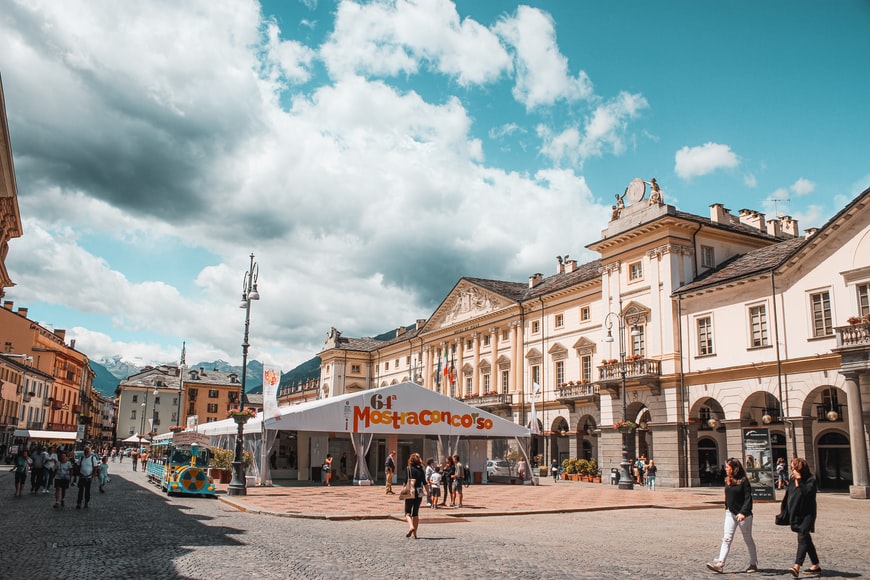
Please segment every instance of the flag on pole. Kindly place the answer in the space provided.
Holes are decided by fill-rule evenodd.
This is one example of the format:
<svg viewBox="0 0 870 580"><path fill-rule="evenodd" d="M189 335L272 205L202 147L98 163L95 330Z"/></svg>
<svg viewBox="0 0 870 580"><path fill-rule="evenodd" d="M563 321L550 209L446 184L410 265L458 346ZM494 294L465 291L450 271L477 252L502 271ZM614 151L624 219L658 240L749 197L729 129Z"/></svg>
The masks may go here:
<svg viewBox="0 0 870 580"><path fill-rule="evenodd" d="M280 418L280 413L278 406L277 395L281 374L280 368L272 365L263 365L263 397L264 413L267 418Z"/></svg>
<svg viewBox="0 0 870 580"><path fill-rule="evenodd" d="M437 364L436 377L436 384L440 389L441 374L442 370L441 361L441 352L439 351Z"/></svg>
<svg viewBox="0 0 870 580"><path fill-rule="evenodd" d="M535 401L537 396L541 389L540 385L536 382L534 382L533 385L531 397L531 414L530 427L532 435L536 435L540 434L540 429L538 423L535 405Z"/></svg>

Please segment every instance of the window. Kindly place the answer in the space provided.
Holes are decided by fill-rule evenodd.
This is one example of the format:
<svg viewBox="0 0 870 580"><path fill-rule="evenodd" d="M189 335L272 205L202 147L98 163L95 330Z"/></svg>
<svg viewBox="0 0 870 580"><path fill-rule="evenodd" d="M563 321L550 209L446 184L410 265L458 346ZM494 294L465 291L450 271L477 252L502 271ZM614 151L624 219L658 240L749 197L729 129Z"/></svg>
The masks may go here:
<svg viewBox="0 0 870 580"><path fill-rule="evenodd" d="M509 391L509 371L504 369L501 373L501 379L502 393L507 394Z"/></svg>
<svg viewBox="0 0 870 580"><path fill-rule="evenodd" d="M501 336L503 341L508 341L509 339L509 330L503 330Z"/></svg>
<svg viewBox="0 0 870 580"><path fill-rule="evenodd" d="M592 374L592 355L585 355L581 357L581 379L585 382L591 382Z"/></svg>
<svg viewBox="0 0 870 580"><path fill-rule="evenodd" d="M473 341L471 340L467 340L466 343L466 349L468 350L472 350L473 348Z"/></svg>
<svg viewBox="0 0 870 580"><path fill-rule="evenodd" d="M406 361L405 365L408 367L412 366L411 365L411 358L410 356L406 356Z"/></svg>
<svg viewBox="0 0 870 580"><path fill-rule="evenodd" d="M706 316L697 318L696 320L698 347L698 353L702 356L714 354L713 353L712 321L710 316Z"/></svg>
<svg viewBox="0 0 870 580"><path fill-rule="evenodd" d="M137 394L133 394L132 397L132 403L134 403L134 404L138 402L138 396Z"/></svg>
<svg viewBox="0 0 870 580"><path fill-rule="evenodd" d="M629 264L628 268L629 272L629 281L635 281L643 279L643 269L642 262L638 261Z"/></svg>
<svg viewBox="0 0 870 580"><path fill-rule="evenodd" d="M587 321L591 319L591 310L589 306L585 306L580 308L580 320L583 321Z"/></svg>
<svg viewBox="0 0 870 580"><path fill-rule="evenodd" d="M820 337L832 335L832 325L830 299L830 295L827 290L822 292L814 293L810 295L810 300L813 329L813 337Z"/></svg>
<svg viewBox="0 0 870 580"><path fill-rule="evenodd" d="M219 398L219 391L216 389L210 389L208 393L208 398Z"/></svg>
<svg viewBox="0 0 870 580"><path fill-rule="evenodd" d="M483 378L483 392L486 393L490 392L490 374L484 374L482 378Z"/></svg>
<svg viewBox="0 0 870 580"><path fill-rule="evenodd" d="M541 384L540 379L540 366L536 365L531 367L531 372L532 382L540 385Z"/></svg>
<svg viewBox="0 0 870 580"><path fill-rule="evenodd" d="M540 332L540 325L539 321L536 320L531 322L531 330L532 334L536 334Z"/></svg>
<svg viewBox="0 0 870 580"><path fill-rule="evenodd" d="M858 316L866 316L870 315L870 284L862 284L857 286L858 302Z"/></svg>
<svg viewBox="0 0 870 580"><path fill-rule="evenodd" d="M134 408L131 412L130 420L136 420L136 411Z"/></svg>
<svg viewBox="0 0 870 580"><path fill-rule="evenodd" d="M207 407L207 412L210 413L217 413L218 408L218 404L208 404Z"/></svg>
<svg viewBox="0 0 870 580"><path fill-rule="evenodd" d="M159 411L155 410L153 414L153 420L152 425L156 425L155 426L160 424L159 415Z"/></svg>
<svg viewBox="0 0 870 580"><path fill-rule="evenodd" d="M631 344L632 348L631 353L634 356L645 357L645 325L637 325L630 330L636 336L631 336Z"/></svg>
<svg viewBox="0 0 870 580"><path fill-rule="evenodd" d="M160 398L159 396L155 396L154 400L154 404L155 406L160 404Z"/></svg>
<svg viewBox="0 0 870 580"><path fill-rule="evenodd" d="M483 346L488 347L490 346L491 342L491 338L489 334L485 334L483 338Z"/></svg>
<svg viewBox="0 0 870 580"><path fill-rule="evenodd" d="M711 246L706 246L702 245L700 249L701 249L701 263L702 267L709 268L715 267L715 257L714 248Z"/></svg>
<svg viewBox="0 0 870 580"><path fill-rule="evenodd" d="M751 337L751 343L752 347L762 347L768 345L768 332L766 314L766 305L757 305L749 308L749 317Z"/></svg>
<svg viewBox="0 0 870 580"><path fill-rule="evenodd" d="M206 419L206 423L208 423L215 422L217 419L213 417L207 417Z"/></svg>
<svg viewBox="0 0 870 580"><path fill-rule="evenodd" d="M357 364L352 364L351 367L351 372L354 374L360 374L361 372L361 365Z"/></svg>
<svg viewBox="0 0 870 580"><path fill-rule="evenodd" d="M384 370L387 371L389 370L390 366L390 365L389 361L388 361L384 363Z"/></svg>
<svg viewBox="0 0 870 580"><path fill-rule="evenodd" d="M395 367L397 370L400 366L400 359L396 358L394 362L395 362Z"/></svg>
<svg viewBox="0 0 870 580"><path fill-rule="evenodd" d="M564 325L564 315L562 314L556 314L554 317L554 324L555 328L562 328Z"/></svg>
<svg viewBox="0 0 870 580"><path fill-rule="evenodd" d="M555 366L555 375L556 385L560 385L565 382L564 361L556 361Z"/></svg>
<svg viewBox="0 0 870 580"><path fill-rule="evenodd" d="M473 379L470 377L466 377L466 390L465 388L466 394L470 395L472 392L473 383Z"/></svg>

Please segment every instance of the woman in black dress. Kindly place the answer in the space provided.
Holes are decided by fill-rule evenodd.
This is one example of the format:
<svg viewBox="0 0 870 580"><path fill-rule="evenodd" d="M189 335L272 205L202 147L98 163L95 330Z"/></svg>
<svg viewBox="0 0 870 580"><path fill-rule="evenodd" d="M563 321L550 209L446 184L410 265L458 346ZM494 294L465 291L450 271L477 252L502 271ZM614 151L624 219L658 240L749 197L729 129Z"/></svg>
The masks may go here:
<svg viewBox="0 0 870 580"><path fill-rule="evenodd" d="M418 453L413 453L409 458L406 473L406 478L415 480L414 487L416 491L416 497L405 500L405 517L409 525L409 529L405 537L417 538L417 530L419 523L419 510L424 494L428 492L428 483L426 479L422 458Z"/></svg>
<svg viewBox="0 0 870 580"><path fill-rule="evenodd" d="M818 489L816 480L812 475L805 459L796 456L790 463L791 474L781 506L781 513L777 519L777 523L790 526L791 530L797 533L798 546L794 566L788 570L796 578L800 576L800 569L804 562L806 556L809 555L812 566L804 570L804 574L821 575L821 569L818 556L811 535L814 529L817 512L816 494Z"/></svg>
<svg viewBox="0 0 870 580"><path fill-rule="evenodd" d="M447 501L451 491L453 478L452 477L455 473L455 467L453 459L451 456L446 456L444 466L442 472L442 478L441 482L443 489L443 494L442 506L446 507Z"/></svg>

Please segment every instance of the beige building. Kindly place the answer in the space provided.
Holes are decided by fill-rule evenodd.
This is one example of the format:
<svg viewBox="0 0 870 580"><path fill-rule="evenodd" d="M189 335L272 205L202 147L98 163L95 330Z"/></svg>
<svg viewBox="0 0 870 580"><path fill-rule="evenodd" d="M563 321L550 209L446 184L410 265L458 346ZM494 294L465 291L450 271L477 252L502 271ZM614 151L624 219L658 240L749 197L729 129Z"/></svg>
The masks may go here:
<svg viewBox="0 0 870 580"><path fill-rule="evenodd" d="M867 437L870 381L870 306L867 299L870 280L870 189L864 192L821 228L800 236L797 222L786 215L771 219L751 209L732 213L721 204L712 204L709 218L690 214L666 204L657 189L647 196L644 181L634 180L628 190L628 205L615 208L599 239L586 246L599 257L585 264L560 256L553 275L532 274L527 283L462 277L428 320L421 320L389 341L345 337L332 328L323 350L319 393L324 397L410 380L531 427L532 397L541 434L533 439L533 452L545 463L570 457L595 458L605 474L622 462L622 434L613 427L624 418L638 426L626 436L626 456L656 459L659 486L695 486L715 483L715 469L729 456L744 457L744 436L763 431L771 443L764 461L797 454L806 456L825 489L850 489L854 497L868 497ZM500 456L506 451L493 441L486 448L487 457Z"/></svg>
<svg viewBox="0 0 870 580"><path fill-rule="evenodd" d="M14 285L5 266L5 260L8 253L9 241L22 235L22 228L17 199L17 187L14 168L12 149L7 120L2 80L0 78L0 299L5 295L5 288Z"/></svg>

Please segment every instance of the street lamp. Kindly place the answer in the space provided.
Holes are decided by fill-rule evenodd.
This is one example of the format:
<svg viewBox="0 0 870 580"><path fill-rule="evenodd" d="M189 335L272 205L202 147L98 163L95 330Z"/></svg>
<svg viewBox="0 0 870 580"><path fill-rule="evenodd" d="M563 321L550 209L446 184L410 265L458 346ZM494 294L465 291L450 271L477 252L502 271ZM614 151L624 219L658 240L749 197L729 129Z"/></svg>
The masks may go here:
<svg viewBox="0 0 870 580"><path fill-rule="evenodd" d="M637 325L642 319L641 313L630 313L622 312L622 300L619 301L620 313L609 312L604 319L607 330L607 334L604 341L610 343L614 341L612 334L613 318L618 321L618 335L620 355L621 392L622 406L622 422L627 422L626 377L627 372L625 358L626 354L625 339L625 330L627 326L631 327L631 336L635 337L640 335ZM621 430L622 446L622 455L620 479L618 483L619 489L630 490L634 488L634 483L630 471L630 464L628 460L627 437L629 433Z"/></svg>
<svg viewBox="0 0 870 580"><path fill-rule="evenodd" d="M257 287L258 265L255 261L253 252L250 256L250 266L243 279L243 288L240 308L245 309L245 318L244 337L242 345L242 372L239 402L239 411L244 411L244 399L246 380L247 360L249 345L249 333L251 301L260 299ZM243 435L245 422L244 418L240 413L240 417L236 419L237 425L237 433L233 466L233 477L227 491L228 495L246 495L246 482L243 470Z"/></svg>

